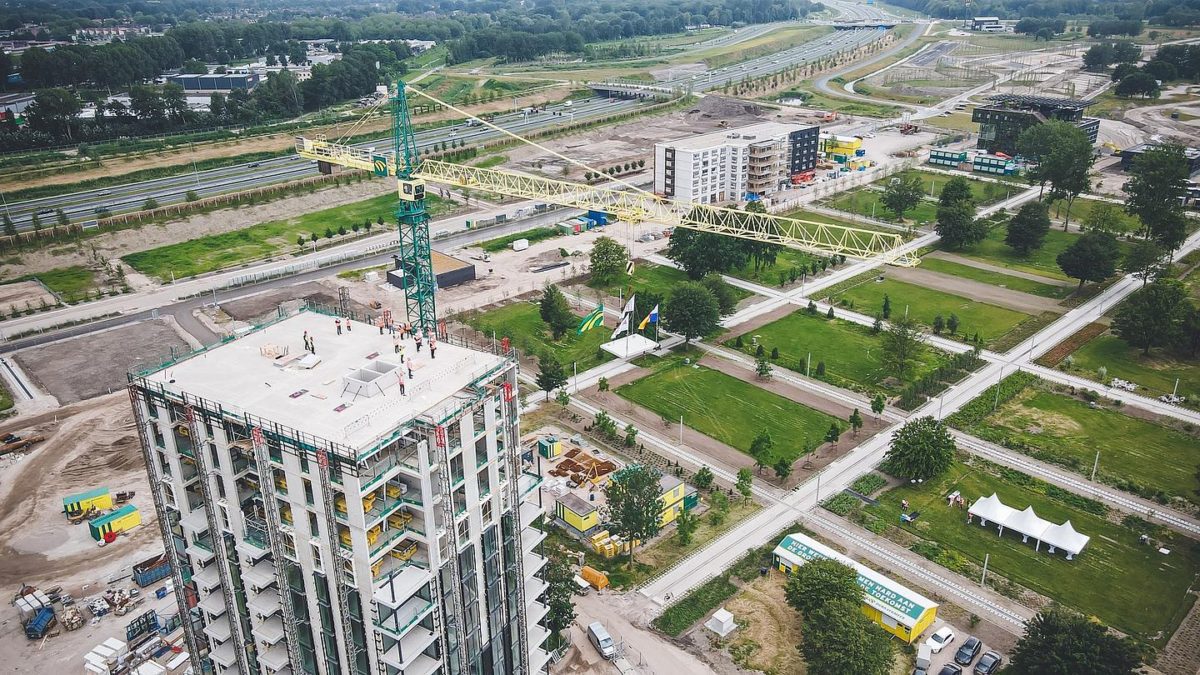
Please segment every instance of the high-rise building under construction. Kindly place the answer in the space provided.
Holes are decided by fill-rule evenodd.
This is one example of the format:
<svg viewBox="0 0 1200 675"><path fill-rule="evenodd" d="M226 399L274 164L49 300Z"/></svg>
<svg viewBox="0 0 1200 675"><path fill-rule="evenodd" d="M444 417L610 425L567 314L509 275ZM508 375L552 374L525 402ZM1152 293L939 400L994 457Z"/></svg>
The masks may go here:
<svg viewBox="0 0 1200 675"><path fill-rule="evenodd" d="M530 525L542 511L535 503L540 476L521 461L515 356L501 349L479 350L451 340L417 340L379 327L372 319L308 308L256 328L222 344L130 376L130 393L162 532L170 556L188 647L198 672L416 675L543 672L547 664L543 570L542 533Z"/></svg>

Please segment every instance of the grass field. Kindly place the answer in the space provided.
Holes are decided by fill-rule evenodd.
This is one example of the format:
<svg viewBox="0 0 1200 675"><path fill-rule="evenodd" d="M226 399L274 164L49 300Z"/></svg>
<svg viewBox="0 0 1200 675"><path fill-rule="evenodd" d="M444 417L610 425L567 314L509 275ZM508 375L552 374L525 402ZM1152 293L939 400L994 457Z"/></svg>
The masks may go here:
<svg viewBox="0 0 1200 675"><path fill-rule="evenodd" d="M786 217L859 229L897 234L904 234L904 229L900 226L888 227L869 222L857 221L849 217L841 218L800 208L780 215Z"/></svg>
<svg viewBox="0 0 1200 675"><path fill-rule="evenodd" d="M1060 286L1001 273L934 257L927 256L921 259L921 269L964 278L1039 296L1058 299L1064 298L1075 290L1075 286Z"/></svg>
<svg viewBox="0 0 1200 675"><path fill-rule="evenodd" d="M1020 444L1005 443L1035 457L1069 467L1086 476L1090 475L1098 450L1100 454L1097 476L1106 483L1115 484L1121 480L1131 481L1145 488L1139 493L1153 493L1160 490L1167 495L1198 502L1200 455L1196 451L1200 440L1186 433L1102 407L1092 408L1084 401L1049 391L1045 386L1036 384L1029 387L968 431L998 442L1006 439Z"/></svg>
<svg viewBox="0 0 1200 675"><path fill-rule="evenodd" d="M891 117L897 115L901 112L900 107L838 98L824 95L806 86L792 89L770 97L770 101L792 98L800 98L804 100L804 105L812 108L835 111L848 115L857 115L880 118Z"/></svg>
<svg viewBox="0 0 1200 675"><path fill-rule="evenodd" d="M487 252L497 252L509 248L513 242L522 239L528 239L530 244L560 236L559 231L551 227L539 227L514 233L484 241L477 245Z"/></svg>
<svg viewBox="0 0 1200 675"><path fill-rule="evenodd" d="M6 413L14 407L15 403L6 383L0 380L0 413Z"/></svg>
<svg viewBox="0 0 1200 675"><path fill-rule="evenodd" d="M894 213L887 209L880 201L883 195L881 191L868 188L857 188L857 189L841 193L825 204L831 208L881 220L895 220ZM904 213L905 220L918 223L933 223L936 219L937 203L927 200L922 200L918 205Z"/></svg>
<svg viewBox="0 0 1200 675"><path fill-rule="evenodd" d="M832 384L853 390L870 392L891 391L889 378L882 365L880 341L868 328L840 319L829 320L822 315L810 315L801 310L752 331L769 355L774 347L780 349L780 357L775 363L801 373L805 373L809 353L812 353L811 366L814 372L819 362L824 362L826 367L824 379ZM914 380L931 371L946 360L944 353L933 349L928 349L914 370ZM743 336L743 350L752 356L756 350L751 346L749 336ZM736 344L733 340L725 342L731 348Z"/></svg>
<svg viewBox="0 0 1200 675"><path fill-rule="evenodd" d="M876 186L883 187L893 178L908 179L915 176L921 179L924 188L925 194L938 199L945 184L953 177L947 175L914 169L908 169L876 182ZM967 179L977 205L987 205L1003 199L1009 194L1009 186L997 182L973 179L968 176L960 176ZM1020 184L1016 184L1017 189L1024 190L1027 186Z"/></svg>
<svg viewBox="0 0 1200 675"><path fill-rule="evenodd" d="M508 160L507 155L499 154L497 155L491 155L472 162L472 165L481 168L493 168L505 164Z"/></svg>
<svg viewBox="0 0 1200 675"><path fill-rule="evenodd" d="M836 297L837 301L846 300L852 302L854 310L869 315L881 312L884 294L889 296L892 316L903 315L907 306L910 316L923 325L931 326L936 315L941 314L946 321L952 313L959 318L958 333L971 336L977 333L985 344L1001 337L1027 318L1029 314L1023 313L944 292L898 281L888 279L880 283L868 281L846 290Z"/></svg>
<svg viewBox="0 0 1200 675"><path fill-rule="evenodd" d="M21 276L5 283L12 283L36 279L69 302L81 297L85 292L93 290L96 285L95 272L83 266L68 266L70 267L57 268L31 275Z"/></svg>
<svg viewBox="0 0 1200 675"><path fill-rule="evenodd" d="M1084 198L1077 198L1071 206L1070 215L1070 223L1081 223L1085 222L1092 209L1103 202L1097 200ZM1115 208L1122 232L1132 232L1140 228L1140 223L1137 218L1124 212L1122 206L1118 204L1112 204ZM1050 216L1055 219L1062 219L1066 217L1067 204L1065 200L1056 200L1049 205Z"/></svg>
<svg viewBox="0 0 1200 675"><path fill-rule="evenodd" d="M1022 258L1003 242L1007 231L1006 226L998 225L990 229L986 238L978 244L955 253L967 257L987 262L1010 269L1031 273L1054 279L1069 280L1059 267L1056 260L1058 254L1070 246L1079 235L1075 233L1053 228L1048 232L1042 247L1032 253L1026 258ZM1119 243L1122 259L1130 246L1126 242Z"/></svg>
<svg viewBox="0 0 1200 675"><path fill-rule="evenodd" d="M536 356L550 351L566 368L569 374L572 370L572 364L576 364L580 372L612 359L611 355L598 349L600 345L610 340L610 333L602 329L588 331L579 336L572 329L558 341L553 341L548 327L540 316L538 304L530 302L518 302L465 318L467 324L484 333L495 333L497 338L510 337L514 346L524 355Z"/></svg>
<svg viewBox="0 0 1200 675"><path fill-rule="evenodd" d="M732 270L727 274L734 277L771 286L777 285L779 281L779 276L781 272L786 274L792 268L806 268L816 259L807 253L793 249L786 248L778 252L775 263L769 266L762 267L756 272L752 261L738 268Z"/></svg>
<svg viewBox="0 0 1200 675"><path fill-rule="evenodd" d="M1139 543L1138 536L1143 530L1126 527L1068 503L1079 498L1017 472L976 461L974 465L956 463L943 475L919 485L904 484L881 495L878 504L866 510L888 524L885 535L910 544L912 535L940 545L941 556L960 572L974 576L988 554L989 571L1034 590L1142 640L1162 646L1196 599L1187 592L1200 569L1200 546L1166 531L1157 535L1170 555L1159 554L1156 547ZM969 503L995 492L1004 503L1020 510L1031 505L1039 516L1057 524L1069 519L1076 530L1091 537L1088 547L1073 561L1066 560L1062 553L1035 552L1033 542L1022 543L1019 535L1008 532L998 537L996 527L965 523L965 511L947 507L945 496L959 490ZM902 527L904 535L897 533L901 499L907 499L911 510L922 512L919 519ZM963 569L962 561L970 561L969 569Z"/></svg>
<svg viewBox="0 0 1200 675"><path fill-rule="evenodd" d="M775 441L766 465L771 467L780 457L792 461L818 446L832 423L845 424L832 417L717 371L700 366L686 365L681 360L664 366L647 376L618 388L616 393L677 423L681 416L685 425L744 452L748 452L753 438L765 428Z"/></svg>
<svg viewBox="0 0 1200 675"><path fill-rule="evenodd" d="M632 294L655 293L667 297L674 286L690 280L685 272L672 267L638 260L635 264L634 274L616 282L603 286L594 280L588 282L589 286L615 297L627 298ZM739 301L752 296L751 292L735 286L729 285L734 297Z"/></svg>
<svg viewBox="0 0 1200 675"><path fill-rule="evenodd" d="M121 259L140 273L167 281L214 271L284 252L298 250L297 239L301 235L307 240L314 234L321 238L320 246L326 246L333 241L324 238L327 227L335 232L342 226L348 231L356 224L361 225L368 220L373 224L382 217L387 228L393 225L396 196L388 193L373 198L311 213L290 219L271 221L238 230L206 236L127 255ZM429 193L425 199L431 216L436 216L449 210L450 204Z"/></svg>
<svg viewBox="0 0 1200 675"><path fill-rule="evenodd" d="M1114 334L1106 333L1089 341L1072 354L1070 372L1095 381L1099 381L1098 369L1102 367L1106 369L1106 380L1116 377L1133 382L1143 389L1140 393L1155 396L1172 393L1178 380L1178 394L1187 397L1192 405L1200 403L1200 360L1185 360L1161 350L1153 350L1149 356L1143 356L1141 349L1130 347Z"/></svg>

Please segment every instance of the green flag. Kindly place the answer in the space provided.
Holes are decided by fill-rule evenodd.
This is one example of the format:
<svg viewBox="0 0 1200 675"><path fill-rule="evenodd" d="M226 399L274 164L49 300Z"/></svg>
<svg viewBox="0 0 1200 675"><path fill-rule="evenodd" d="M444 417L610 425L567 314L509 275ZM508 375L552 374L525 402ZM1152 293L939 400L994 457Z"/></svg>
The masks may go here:
<svg viewBox="0 0 1200 675"><path fill-rule="evenodd" d="M602 304L598 306L582 319L577 329L577 334L582 334L586 331L603 324L604 312L604 308Z"/></svg>

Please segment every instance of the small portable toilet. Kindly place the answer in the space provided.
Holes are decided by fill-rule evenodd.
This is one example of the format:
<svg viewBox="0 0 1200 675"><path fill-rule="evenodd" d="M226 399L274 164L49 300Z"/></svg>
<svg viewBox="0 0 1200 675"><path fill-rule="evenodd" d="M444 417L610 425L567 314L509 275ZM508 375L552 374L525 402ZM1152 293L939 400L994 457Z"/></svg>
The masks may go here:
<svg viewBox="0 0 1200 675"><path fill-rule="evenodd" d="M133 528L141 524L141 515L135 505L127 504L115 511L89 522L90 535L97 541L103 540L106 534L111 533L116 534Z"/></svg>
<svg viewBox="0 0 1200 675"><path fill-rule="evenodd" d="M108 488L98 488L63 498L63 511L68 516L73 516L88 510L93 507L97 509L108 509L113 507L113 499Z"/></svg>

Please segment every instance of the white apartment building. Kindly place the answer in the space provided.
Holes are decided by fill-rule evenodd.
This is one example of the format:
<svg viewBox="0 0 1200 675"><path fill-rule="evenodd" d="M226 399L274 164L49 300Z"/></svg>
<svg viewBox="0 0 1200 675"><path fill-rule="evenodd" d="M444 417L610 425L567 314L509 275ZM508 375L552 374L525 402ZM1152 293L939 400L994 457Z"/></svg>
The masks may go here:
<svg viewBox="0 0 1200 675"><path fill-rule="evenodd" d="M129 390L166 547L173 558L173 576L189 650L196 673L402 675L544 672L549 656L541 647L547 636L542 532L530 526L542 508L523 499L538 499L539 474L520 460L515 354L474 350L452 341L438 341L436 356L405 339L399 354L392 336L371 323L340 317L319 308L304 308L219 345L131 376Z"/></svg>
<svg viewBox="0 0 1200 675"><path fill-rule="evenodd" d="M767 122L734 129L718 131L655 145L655 192L675 200L709 204L740 201L749 193L760 196L770 194L789 184L794 176L813 170L816 165L819 128Z"/></svg>

